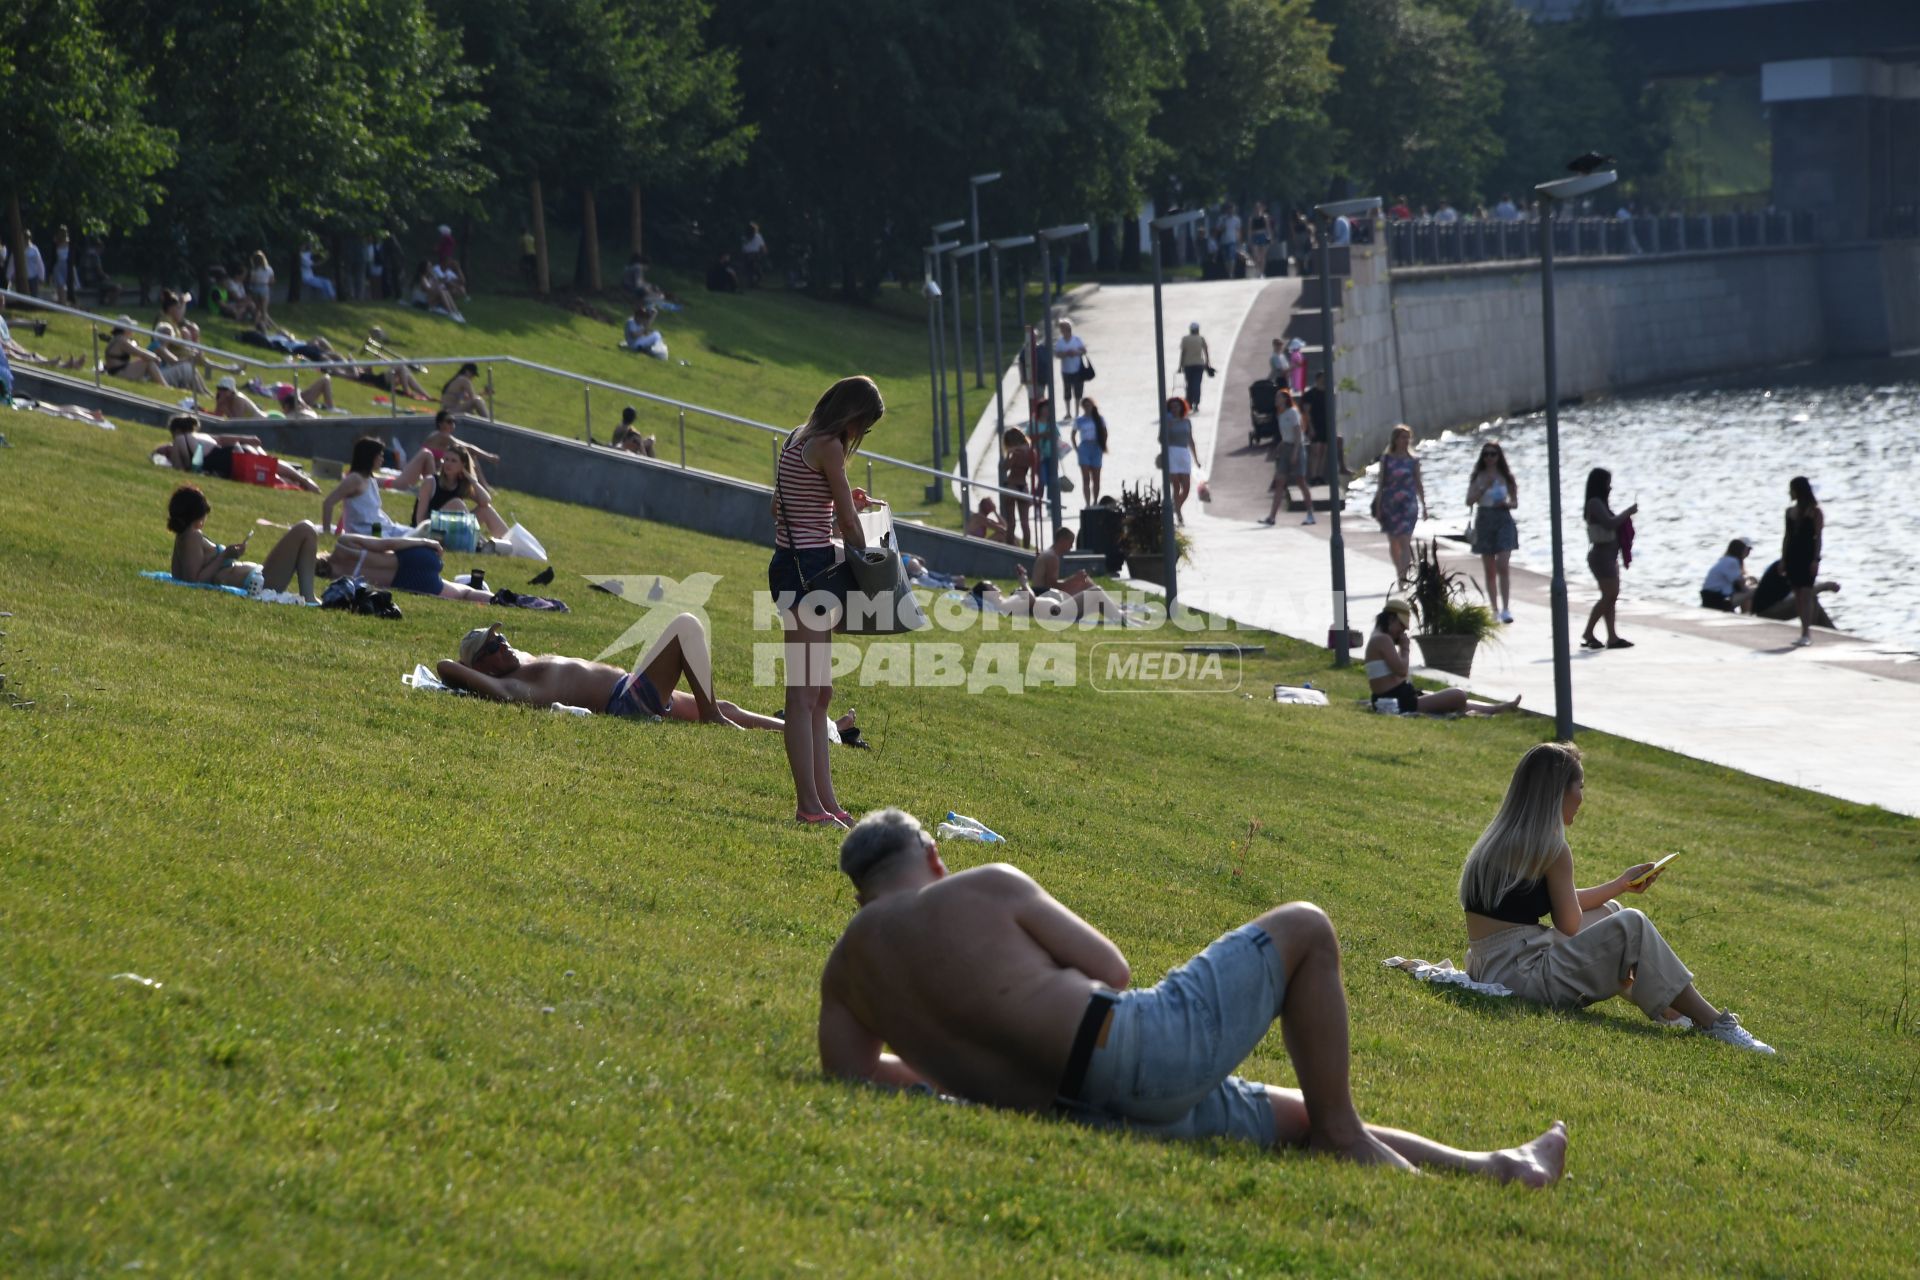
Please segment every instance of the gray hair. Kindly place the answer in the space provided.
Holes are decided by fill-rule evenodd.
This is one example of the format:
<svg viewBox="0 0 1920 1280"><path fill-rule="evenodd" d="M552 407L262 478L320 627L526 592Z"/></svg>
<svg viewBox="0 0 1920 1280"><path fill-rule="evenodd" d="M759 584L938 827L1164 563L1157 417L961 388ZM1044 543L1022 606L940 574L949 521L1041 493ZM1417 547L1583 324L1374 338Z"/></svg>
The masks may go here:
<svg viewBox="0 0 1920 1280"><path fill-rule="evenodd" d="M840 869L858 886L863 885L901 854L920 854L926 847L927 833L915 817L898 808L891 807L865 815L844 838L840 852Z"/></svg>

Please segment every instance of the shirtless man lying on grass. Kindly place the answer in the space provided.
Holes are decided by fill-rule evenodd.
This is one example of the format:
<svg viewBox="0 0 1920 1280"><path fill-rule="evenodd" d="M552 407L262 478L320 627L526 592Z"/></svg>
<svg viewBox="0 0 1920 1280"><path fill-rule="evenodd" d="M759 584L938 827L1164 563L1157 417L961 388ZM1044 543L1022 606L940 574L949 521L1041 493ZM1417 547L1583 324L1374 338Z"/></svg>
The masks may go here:
<svg viewBox="0 0 1920 1280"><path fill-rule="evenodd" d="M461 640L459 661L442 660L436 669L443 683L500 701L544 707L557 703L587 708L594 713L722 724L744 729L783 730L781 719L748 711L713 695L711 651L704 628L693 614L678 614L629 671L607 663L554 655L535 657L514 649L501 632L501 623L468 632ZM854 713L850 712L834 722L846 743L857 742ZM676 689L683 676L690 692Z"/></svg>
<svg viewBox="0 0 1920 1280"><path fill-rule="evenodd" d="M1129 990L1130 970L1119 948L1011 865L992 864L949 875L932 840L911 815L890 808L864 817L842 843L840 865L856 886L859 908L829 958L822 979L818 1040L823 1069L833 1076L896 1088L925 1087L996 1107L1058 1114L1095 1126L1128 1128L1165 1139L1221 1137L1336 1154L1366 1164L1457 1169L1534 1186L1551 1185L1564 1168L1567 1135L1560 1121L1523 1146L1490 1152L1460 1151L1408 1132L1363 1124L1350 1094L1348 1018L1336 934L1322 910L1304 901L1281 906L1220 938L1148 990ZM1279 1018L1300 1090L1269 1087L1231 1075Z"/></svg>

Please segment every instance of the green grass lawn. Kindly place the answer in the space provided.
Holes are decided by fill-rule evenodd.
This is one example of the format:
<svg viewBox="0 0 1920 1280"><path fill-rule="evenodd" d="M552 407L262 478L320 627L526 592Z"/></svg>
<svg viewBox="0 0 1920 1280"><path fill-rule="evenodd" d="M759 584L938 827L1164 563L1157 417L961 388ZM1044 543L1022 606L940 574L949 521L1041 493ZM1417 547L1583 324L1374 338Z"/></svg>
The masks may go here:
<svg viewBox="0 0 1920 1280"><path fill-rule="evenodd" d="M618 349L626 308L611 294L592 301L606 321L523 296L480 293L466 306L467 326L393 303L279 303L274 317L301 337L322 333L344 352L355 356L371 325L383 326L391 346L411 356L509 355L782 428L803 422L819 395L836 379L857 372L875 377L888 401L888 414L868 445L876 453L924 465L931 463L931 395L924 315L888 306L855 307L770 288L737 295L712 294L670 274L664 281L689 305L660 319L673 358L666 364ZM598 388L585 395L580 384L528 370L500 366L494 373L496 415L506 421L580 439L590 412L594 438L607 442L627 402L640 410L640 430L657 435L661 458L679 459L679 421L674 410ZM765 483L772 476L772 437L750 428L690 412L685 425L688 464ZM931 506L924 499L926 475L875 463L873 485L902 515L957 528L961 516L950 494ZM50 315L47 335L36 339L21 321L30 313L13 308L17 336L41 353L91 355L86 324L72 318ZM238 345L238 325L195 311L206 343L245 355L258 350ZM358 413L386 414L373 388L336 380L336 401ZM110 378L106 385L173 404L182 393ZM966 404L970 421L989 400L967 377ZM434 395L453 370L434 367L420 379ZM126 312L143 325L155 323L157 307ZM400 410L423 411L434 407L401 400ZM855 468L854 483L865 483L866 467Z"/></svg>
<svg viewBox="0 0 1920 1280"><path fill-rule="evenodd" d="M1010 838L1004 853L1121 944L1142 984L1270 904L1307 897L1331 912L1346 951L1357 1094L1367 1117L1473 1147L1510 1144L1564 1116L1573 1134L1568 1179L1545 1194L1444 1176L1413 1178L1220 1144L1171 1147L1038 1118L886 1096L821 1080L813 1038L817 972L854 903L827 834L790 825L791 790L776 736L570 717L406 690L398 678L494 612L408 596L399 623L264 605L139 580L168 561L163 502L175 479L145 461L148 437L0 412L0 654L6 678L0 711L0 1184L0 1275L1166 1275L1912 1274L1920 1065L1913 962L1920 824L1591 733L1587 803L1573 837L1588 881L1661 850L1691 851L1643 903L1715 999L1782 1051L1772 1060L1650 1027L1622 1001L1572 1015L1439 993L1378 965L1390 953L1462 959L1458 865L1543 720L1405 721L1363 714L1357 671L1331 671L1326 652L1267 636L1239 694L1110 696L1079 683L1015 695L841 684L876 746L834 761L846 804L971 813ZM711 605L722 694L770 710L778 691L752 686L750 590L763 582L767 550L522 497L523 515L555 552L567 617L505 612L518 647L592 656L638 617L633 605L587 590L580 574L723 574ZM315 512L309 497L208 481L214 538ZM1262 690L1308 677L1334 694L1328 709L1276 707ZM1256 1079L1292 1081L1277 1034L1246 1065ZM777 298L744 299L771 312L765 342L798 342ZM526 345L592 348L588 331L566 324ZM763 363L765 411L797 419ZM526 562L486 561L495 581L519 586ZM947 846L956 868L1001 851Z"/></svg>

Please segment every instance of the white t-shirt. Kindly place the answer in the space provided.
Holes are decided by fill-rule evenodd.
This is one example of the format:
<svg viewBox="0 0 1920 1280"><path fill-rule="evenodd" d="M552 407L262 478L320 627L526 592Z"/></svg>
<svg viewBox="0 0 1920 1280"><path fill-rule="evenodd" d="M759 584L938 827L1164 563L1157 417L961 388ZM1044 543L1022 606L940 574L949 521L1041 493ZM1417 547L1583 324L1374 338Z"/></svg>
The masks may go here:
<svg viewBox="0 0 1920 1280"><path fill-rule="evenodd" d="M270 266L256 266L250 270L247 277L249 285L255 288L263 288L270 287L274 280L274 272Z"/></svg>
<svg viewBox="0 0 1920 1280"><path fill-rule="evenodd" d="M39 246L30 242L25 249L25 259L27 278L31 281L39 281L45 279L45 272L44 261Z"/></svg>
<svg viewBox="0 0 1920 1280"><path fill-rule="evenodd" d="M1503 200L1495 206L1493 213L1496 219L1507 221L1517 220L1520 215L1516 206L1510 201Z"/></svg>
<svg viewBox="0 0 1920 1280"><path fill-rule="evenodd" d="M762 234L756 233L742 244L742 253L749 256L765 252L766 244Z"/></svg>
<svg viewBox="0 0 1920 1280"><path fill-rule="evenodd" d="M1457 211L1449 205L1444 205L1433 215L1433 222L1440 224L1451 224L1458 221L1459 215Z"/></svg>
<svg viewBox="0 0 1920 1280"><path fill-rule="evenodd" d="M1286 381L1290 373L1290 362L1285 351L1272 354L1269 361L1271 375L1276 383L1281 383Z"/></svg>
<svg viewBox="0 0 1920 1280"><path fill-rule="evenodd" d="M1301 416L1297 408L1288 407L1279 413L1279 431L1282 444L1288 446L1296 446L1300 443L1301 433Z"/></svg>
<svg viewBox="0 0 1920 1280"><path fill-rule="evenodd" d="M1236 245L1239 241L1242 223L1240 217L1236 214L1231 214L1225 219L1222 234L1222 240L1228 246Z"/></svg>
<svg viewBox="0 0 1920 1280"><path fill-rule="evenodd" d="M1742 561L1731 555L1723 555L1710 569L1703 583L1702 590L1730 596L1738 589L1743 572Z"/></svg>
<svg viewBox="0 0 1920 1280"><path fill-rule="evenodd" d="M1057 339L1053 345L1054 354L1059 358L1062 375L1080 373L1083 366L1082 358L1087 349L1085 342L1077 335L1063 339Z"/></svg>

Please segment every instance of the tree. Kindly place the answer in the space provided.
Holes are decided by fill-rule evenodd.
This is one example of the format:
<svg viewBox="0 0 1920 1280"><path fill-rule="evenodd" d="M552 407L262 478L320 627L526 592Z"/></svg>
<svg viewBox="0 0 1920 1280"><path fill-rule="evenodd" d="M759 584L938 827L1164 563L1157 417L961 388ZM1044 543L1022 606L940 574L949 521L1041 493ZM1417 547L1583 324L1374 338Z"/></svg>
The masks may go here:
<svg viewBox="0 0 1920 1280"><path fill-rule="evenodd" d="M1495 126L1500 111L1502 80L1477 42L1468 19L1444 0L1317 0L1316 13L1334 27L1331 56L1341 74L1328 112L1338 133L1336 168L1377 194L1410 191L1463 199L1478 192L1503 147Z"/></svg>
<svg viewBox="0 0 1920 1280"><path fill-rule="evenodd" d="M150 62L157 117L174 122L182 137L176 162L166 175L169 232L144 246L162 270L191 269L202 255L273 244L289 247L321 230L363 235L462 198L479 188L489 175L475 160L471 127L480 109L458 98L469 72L445 47L419 0L127 0L119 12L133 46Z"/></svg>
<svg viewBox="0 0 1920 1280"><path fill-rule="evenodd" d="M1333 31L1311 15L1311 0L1196 0L1168 12L1184 24L1180 35L1186 50L1179 83L1163 92L1153 130L1166 156L1155 184L1178 190L1188 202L1251 190L1303 199L1323 184L1332 134L1324 109L1336 75L1327 55Z"/></svg>
<svg viewBox="0 0 1920 1280"><path fill-rule="evenodd" d="M144 78L104 37L93 0L39 0L31 4L0 9L0 119L6 120L7 138L0 150L0 187L6 191L9 242L13 245L14 288L25 289L25 209L43 218L62 216L84 233L142 224L163 191L155 176L173 159L174 133L142 119L149 99Z"/></svg>

